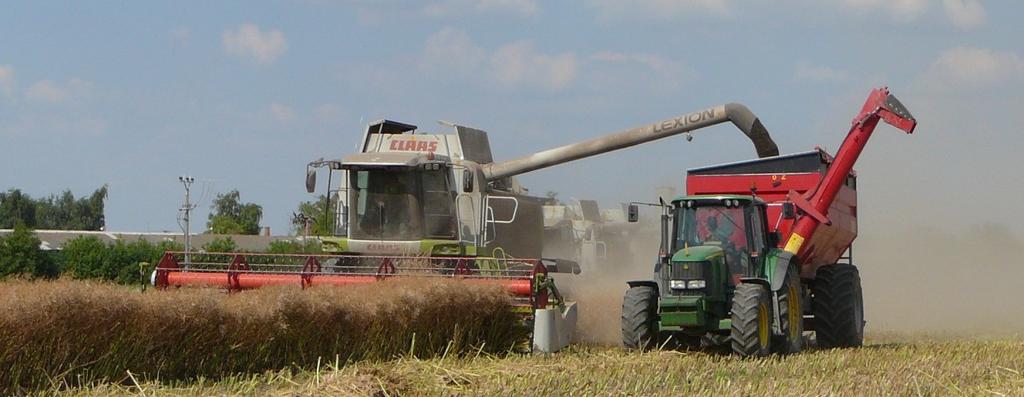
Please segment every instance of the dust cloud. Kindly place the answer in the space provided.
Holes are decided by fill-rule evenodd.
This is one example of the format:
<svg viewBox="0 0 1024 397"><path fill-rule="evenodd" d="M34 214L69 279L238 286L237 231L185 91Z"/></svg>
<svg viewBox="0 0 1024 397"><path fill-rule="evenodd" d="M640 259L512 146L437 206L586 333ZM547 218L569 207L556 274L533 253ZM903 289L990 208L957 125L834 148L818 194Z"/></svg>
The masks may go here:
<svg viewBox="0 0 1024 397"><path fill-rule="evenodd" d="M862 228L854 246L854 261L861 273L868 333L890 332L944 334L962 336L995 336L1024 333L1024 253L1024 242L1007 227L999 224L980 224L975 226L942 228L923 222L910 222L904 219L893 225L873 224ZM609 254L609 258L601 263L583 263L581 275L559 275L557 281L559 287L569 299L577 301L579 306L577 342L618 346L621 341L620 319L623 295L627 288L626 281L651 278L658 249L657 229L649 224L630 235L630 248Z"/></svg>
<svg viewBox="0 0 1024 397"><path fill-rule="evenodd" d="M854 260L861 272L868 332L877 331L903 331L992 335L1024 333L1024 267L1021 260L1024 244L1008 227L998 224L983 224L965 227L940 227L924 222L900 226L872 227L872 233L861 233L854 245Z"/></svg>
<svg viewBox="0 0 1024 397"><path fill-rule="evenodd" d="M621 345L621 312L624 292L628 289L627 280L652 280L654 265L656 261L660 242L656 222L646 218L626 235L627 240L619 244L610 244L607 258L599 260L594 263L581 263L582 272L578 275L556 275L557 287L566 295L567 299L577 301L579 314L576 338L579 342L603 345Z"/></svg>

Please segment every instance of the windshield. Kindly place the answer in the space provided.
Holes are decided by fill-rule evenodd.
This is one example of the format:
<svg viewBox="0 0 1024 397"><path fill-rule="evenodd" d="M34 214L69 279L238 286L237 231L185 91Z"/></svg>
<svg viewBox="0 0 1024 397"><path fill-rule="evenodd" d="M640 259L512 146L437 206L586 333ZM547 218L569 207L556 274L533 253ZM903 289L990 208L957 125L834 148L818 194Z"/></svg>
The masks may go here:
<svg viewBox="0 0 1024 397"><path fill-rule="evenodd" d="M351 232L350 237L355 239L416 240L427 238L456 239L456 220L453 208L455 194L446 168L430 170L403 168L383 168L368 170L351 170L350 175L350 204L354 209L349 211Z"/></svg>
<svg viewBox="0 0 1024 397"><path fill-rule="evenodd" d="M743 207L728 208L723 206L701 206L688 208L682 207L677 208L675 222L676 228L674 251L689 246L714 245L722 246L724 250L737 253L742 252L748 252Z"/></svg>

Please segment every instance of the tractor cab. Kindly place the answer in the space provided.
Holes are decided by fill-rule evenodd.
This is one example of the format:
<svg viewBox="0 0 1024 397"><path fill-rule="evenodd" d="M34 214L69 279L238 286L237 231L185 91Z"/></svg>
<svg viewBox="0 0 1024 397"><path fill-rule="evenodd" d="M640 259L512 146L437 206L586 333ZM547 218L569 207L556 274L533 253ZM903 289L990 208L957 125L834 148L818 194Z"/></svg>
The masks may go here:
<svg viewBox="0 0 1024 397"><path fill-rule="evenodd" d="M689 337L699 337L708 333L724 334L729 332L732 301L741 284L749 282L762 282L766 278L764 266L769 250L777 245L778 236L766 228L766 203L754 195L694 195L677 198L670 203L650 204L662 208L662 252L656 265L653 280L630 283L631 287L647 287L659 304L657 330L680 333ZM636 204L630 204L628 220L635 221L637 217Z"/></svg>
<svg viewBox="0 0 1024 397"><path fill-rule="evenodd" d="M736 286L742 278L759 277L764 252L773 245L765 227L765 202L751 196L687 196L673 201L671 208L672 225L670 234L669 267L682 263L721 261L721 269L729 286ZM691 286L704 285L690 280L677 280L669 279L669 291L692 290Z"/></svg>

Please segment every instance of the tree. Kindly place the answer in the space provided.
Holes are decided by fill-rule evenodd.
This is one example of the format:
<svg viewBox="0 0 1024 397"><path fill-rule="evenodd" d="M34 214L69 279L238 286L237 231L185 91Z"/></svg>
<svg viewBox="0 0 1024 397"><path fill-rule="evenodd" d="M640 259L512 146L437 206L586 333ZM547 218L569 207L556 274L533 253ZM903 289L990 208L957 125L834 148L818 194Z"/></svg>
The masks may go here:
<svg viewBox="0 0 1024 397"><path fill-rule="evenodd" d="M39 247L41 242L28 227L20 222L15 225L12 233L8 236L0 239L0 277L27 275L34 277L45 277L49 278L56 277L59 272L50 259Z"/></svg>
<svg viewBox="0 0 1024 397"><path fill-rule="evenodd" d="M211 212L208 219L207 227L210 232L216 234L245 234L254 235L259 233L260 223L262 216L262 207L253 203L241 203L240 194L236 189L224 194L218 194L211 206Z"/></svg>
<svg viewBox="0 0 1024 397"><path fill-rule="evenodd" d="M304 222L301 218L308 218L311 222L311 235L320 236L330 236L334 234L336 212L338 200L336 195L328 202L327 195L320 195L316 201L309 201L301 202L298 207L297 215L302 215L292 219L292 225L296 235L302 235L304 232Z"/></svg>
<svg viewBox="0 0 1024 397"><path fill-rule="evenodd" d="M0 228L11 228L18 222L23 222L28 228L67 230L101 230L105 227L104 208L105 200L108 195L108 187L105 185L95 191L88 197L76 199L70 190L65 190L59 195L51 195L46 198L34 199L17 189L12 189L5 193L0 193Z"/></svg>
<svg viewBox="0 0 1024 397"><path fill-rule="evenodd" d="M34 227L36 223L36 203L31 197L23 193L18 189L11 189L4 193L0 193L0 228L10 229L20 222L27 227Z"/></svg>

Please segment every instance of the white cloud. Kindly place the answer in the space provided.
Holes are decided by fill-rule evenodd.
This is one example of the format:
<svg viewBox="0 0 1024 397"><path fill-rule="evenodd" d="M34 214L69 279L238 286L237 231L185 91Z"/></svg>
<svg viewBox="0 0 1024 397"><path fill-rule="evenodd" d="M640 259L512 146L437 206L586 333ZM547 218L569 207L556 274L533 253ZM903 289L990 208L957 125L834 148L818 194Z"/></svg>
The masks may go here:
<svg viewBox="0 0 1024 397"><path fill-rule="evenodd" d="M657 54L634 52L601 51L586 55L580 55L570 51L546 52L538 49L531 41L517 41L503 44L492 50L477 45L467 33L455 28L447 27L428 37L418 63L421 70L442 77L474 81L478 83L508 88L538 88L555 91L563 89L578 83L595 89L612 89L616 87L641 85L673 89L697 74L685 64Z"/></svg>
<svg viewBox="0 0 1024 397"><path fill-rule="evenodd" d="M928 0L838 0L848 7L867 11L876 10L892 13L894 18L899 19L913 19L922 14L928 8L929 4Z"/></svg>
<svg viewBox="0 0 1024 397"><path fill-rule="evenodd" d="M956 47L944 51L930 66L923 76L923 81L928 88L945 88L954 87L977 88L988 87L998 84L1024 79L1024 60L1014 52L1002 52L989 49L968 47Z"/></svg>
<svg viewBox="0 0 1024 397"><path fill-rule="evenodd" d="M343 107L337 104L329 103L317 106L314 110L314 113L317 119L325 122L336 121L344 116L345 112Z"/></svg>
<svg viewBox="0 0 1024 397"><path fill-rule="evenodd" d="M66 84L62 84L49 80L42 80L35 83L29 87L25 94L27 98L34 101L54 103L62 102L74 98L80 98L89 94L93 87L93 83L77 78L72 78Z"/></svg>
<svg viewBox="0 0 1024 397"><path fill-rule="evenodd" d="M170 33L172 40L180 44L184 44L188 42L191 37L191 32L189 28L183 27L178 27L171 30Z"/></svg>
<svg viewBox="0 0 1024 397"><path fill-rule="evenodd" d="M824 82L836 82L846 80L848 76L846 71L835 69L827 66L817 65L813 65L805 61L799 61L796 67L794 78L799 81Z"/></svg>
<svg viewBox="0 0 1024 397"><path fill-rule="evenodd" d="M12 97L14 93L14 83L15 85L14 70L11 65L0 65L0 91L2 91L4 95L8 97Z"/></svg>
<svg viewBox="0 0 1024 397"><path fill-rule="evenodd" d="M420 61L420 67L431 72L482 78L508 87L519 86L536 86L552 89L560 89L569 85L576 76L577 60L573 53L547 54L538 52L530 42L520 41L506 44L491 52L477 46L464 31L448 27L436 32L427 39Z"/></svg>
<svg viewBox="0 0 1024 397"><path fill-rule="evenodd" d="M225 31L222 36L222 40L225 51L231 55L250 58L261 64L271 63L285 53L287 49L287 42L282 32L278 30L272 30L262 31L256 24L243 24L235 30Z"/></svg>
<svg viewBox="0 0 1024 397"><path fill-rule="evenodd" d="M635 83L640 82L642 77L649 77L648 81L667 88L676 88L685 81L693 78L696 74L692 69L681 63L656 54L642 53L633 53L609 51L600 51L590 55L589 60L596 63L618 65L622 67L616 75L620 76L624 74L632 76L626 80ZM592 76L593 79L603 79L597 76ZM602 77L607 79L607 74Z"/></svg>
<svg viewBox="0 0 1024 397"><path fill-rule="evenodd" d="M535 84L547 88L559 89L568 86L575 77L577 64L576 56L571 53L566 53L551 55L538 53L529 42L521 41L503 46L494 52L490 60L492 71L498 82L508 85Z"/></svg>
<svg viewBox="0 0 1024 397"><path fill-rule="evenodd" d="M466 32L450 27L446 27L428 37L425 45L421 65L429 69L448 69L453 68L457 71L469 72L479 67L480 63L486 58L486 51L475 45Z"/></svg>
<svg viewBox="0 0 1024 397"><path fill-rule="evenodd" d="M728 0L637 0L633 1L611 0L587 0L586 3L592 8L596 9L602 17L610 19L629 17L652 17L662 19L670 19L686 15L705 15L710 14L722 16L732 14L732 1Z"/></svg>
<svg viewBox="0 0 1024 397"><path fill-rule="evenodd" d="M986 22L986 12L979 0L943 0L943 4L946 15L955 27L962 29L970 29L980 26Z"/></svg>
<svg viewBox="0 0 1024 397"><path fill-rule="evenodd" d="M295 119L296 115L295 111L290 107L286 105L278 103L272 103L270 106L270 111L275 120L282 122L287 122Z"/></svg>
<svg viewBox="0 0 1024 397"><path fill-rule="evenodd" d="M676 72L681 67L677 63L668 60L663 57L656 55L644 53L628 53L609 51L601 51L591 55L590 59L596 61L618 63L637 63L648 67L653 71L664 73Z"/></svg>
<svg viewBox="0 0 1024 397"><path fill-rule="evenodd" d="M537 14L539 10L539 6L536 0L443 0L426 5L422 10L425 15L430 16L438 17L459 15L467 11L486 12L492 12L506 14L514 14L522 16L531 16Z"/></svg>

